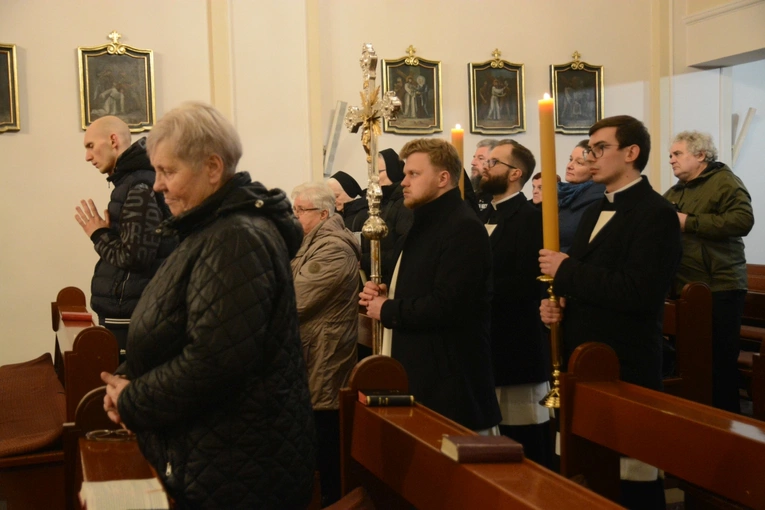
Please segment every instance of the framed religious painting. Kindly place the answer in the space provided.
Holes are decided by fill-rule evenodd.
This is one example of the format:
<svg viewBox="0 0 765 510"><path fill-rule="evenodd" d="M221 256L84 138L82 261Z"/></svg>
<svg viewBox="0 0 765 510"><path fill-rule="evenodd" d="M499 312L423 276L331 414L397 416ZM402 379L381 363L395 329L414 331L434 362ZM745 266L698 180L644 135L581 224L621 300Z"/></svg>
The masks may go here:
<svg viewBox="0 0 765 510"><path fill-rule="evenodd" d="M11 44L0 44L0 133L8 131L20 131L17 69L16 46Z"/></svg>
<svg viewBox="0 0 765 510"><path fill-rule="evenodd" d="M440 61L433 61L415 56L415 49L411 44L407 50L408 56L393 60L382 60L383 88L383 94L393 90L401 102L401 107L395 120L383 119L383 132L402 134L428 134L442 131L441 66Z"/></svg>
<svg viewBox="0 0 765 510"><path fill-rule="evenodd" d="M513 63L500 59L501 52L496 48L493 53L494 59L486 62L468 64L470 103L470 132L491 135L501 135L518 133L526 131L524 65Z"/></svg>
<svg viewBox="0 0 765 510"><path fill-rule="evenodd" d="M555 104L554 113L555 131L566 134L587 134L592 125L603 118L604 112L604 87L603 66L595 66L579 60L580 55L577 51L572 56L574 60L566 64L550 66L551 76L551 88Z"/></svg>
<svg viewBox="0 0 765 510"><path fill-rule="evenodd" d="M152 50L141 49L121 44L119 40L122 36L114 30L108 37L112 43L94 47L79 47L78 51L82 129L86 129L91 123L101 117L112 115L122 119L130 128L131 132L141 132L151 129L155 121L154 64Z"/></svg>

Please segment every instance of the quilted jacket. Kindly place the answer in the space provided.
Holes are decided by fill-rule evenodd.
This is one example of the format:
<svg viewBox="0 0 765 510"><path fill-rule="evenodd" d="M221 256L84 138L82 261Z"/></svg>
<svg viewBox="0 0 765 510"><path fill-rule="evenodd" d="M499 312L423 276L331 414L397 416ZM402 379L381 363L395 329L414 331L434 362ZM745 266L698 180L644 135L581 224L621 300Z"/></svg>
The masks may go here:
<svg viewBox="0 0 765 510"><path fill-rule="evenodd" d="M305 367L301 350L293 284L289 260L299 249L303 233L283 192L252 183L247 173L237 173L227 184L195 208L162 225L163 235L177 233L180 243L147 286L132 316L128 339L127 377L131 380L119 397L118 410L125 425L137 434L141 451L157 471L178 508L304 508L310 498L315 464L315 434Z"/></svg>
<svg viewBox="0 0 765 510"><path fill-rule="evenodd" d="M174 239L169 237L162 238L154 232L161 222L171 216L162 194L155 194L152 189L156 176L145 149L145 138L141 138L121 154L117 160L114 172L106 180L114 186L108 206L110 225L92 232L91 239L100 258L95 268L91 286L91 307L99 315L102 325L125 324L134 310L143 290L164 260L176 245Z"/></svg>

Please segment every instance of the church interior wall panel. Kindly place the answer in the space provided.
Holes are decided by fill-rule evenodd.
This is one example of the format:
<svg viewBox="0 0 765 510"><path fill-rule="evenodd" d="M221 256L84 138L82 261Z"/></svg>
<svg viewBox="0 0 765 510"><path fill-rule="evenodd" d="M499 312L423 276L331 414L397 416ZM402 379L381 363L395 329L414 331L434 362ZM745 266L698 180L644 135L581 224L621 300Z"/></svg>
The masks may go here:
<svg viewBox="0 0 765 510"><path fill-rule="evenodd" d="M755 224L751 232L745 239L747 262L754 264L765 264L765 195L765 172L762 165L765 160L765 60L733 66L733 99L732 112L739 115L737 134L741 131L748 109L755 108L756 113L751 122L734 167L734 171L744 182L752 197L755 216Z"/></svg>
<svg viewBox="0 0 765 510"><path fill-rule="evenodd" d="M330 113L338 99L358 105L362 78L358 64L362 42L373 42L380 58L399 58L412 43L420 56L442 61L443 133L432 135L449 139L449 129L459 122L465 129L465 160L470 162L474 145L484 135L469 133L467 63L488 60L493 49L500 48L504 59L525 64L527 132L513 137L539 154L537 101L549 88L549 65L567 62L576 49L587 62L605 67L605 115L631 114L649 123L653 111L650 88L652 55L647 37L651 30L653 2L492 0L470 3L459 0L382 0L374 3L339 0L292 0L264 3L245 0L219 0L229 2L233 119L242 137L245 152L240 167L270 186L289 191L312 176L316 130L310 128L311 90L321 88L321 131L325 136ZM184 100L211 100L207 0L133 0L129 6L98 0L3 0L0 4L0 39L17 44L22 131L0 135L0 169L4 176L0 198L0 327L24 333L0 340L0 364L28 360L53 347L47 302L64 286L76 285L88 293L96 254L72 217L78 199L93 197L100 209L105 208L111 190L83 158L76 47L102 44L112 29L122 32L124 43L155 51L157 117ZM688 0L672 0L670 101L671 132L689 128L707 130L720 139L720 101L732 101L732 110L743 115L747 106L761 100L765 71L761 62L735 70L732 97L721 97L719 71L702 71L685 66L686 43L684 19ZM755 148L752 139L762 139L763 123L756 117L737 166L750 190L763 189L761 144ZM342 130L335 170L346 170L365 186L366 170L358 135ZM749 262L765 263L765 246L758 226L765 227L764 217L746 243ZM562 176L571 149L583 135L556 135L558 171ZM412 136L383 134L379 146L400 149ZM319 23L319 52L309 51L306 46L314 43L306 24ZM320 76L309 76L308 58L320 59ZM661 172L672 172L663 156Z"/></svg>
<svg viewBox="0 0 765 510"><path fill-rule="evenodd" d="M476 143L486 136L469 132L469 118L467 64L491 59L491 52L499 47L503 59L525 64L527 131L512 137L539 155L539 142L537 101L549 88L549 65L568 62L576 49L588 63L605 66L605 115L627 112L645 120L649 112L643 88L650 77L650 54L648 45L635 44L650 31L650 2L611 2L607 0L580 0L565 2L518 0L509 1L489 0L469 4L456 0L433 2L419 1L385 0L372 4L329 0L322 3L322 56L328 61L322 84L326 88L322 110L324 126L328 123L330 112L338 98L354 106L358 101L361 79L358 63L362 42L373 42L379 58L395 59L403 56L409 44L416 46L418 56L442 61L443 133L431 135L448 139L450 129L459 122L465 130L465 159L468 166ZM357 136L344 132L339 141L335 170L343 170L354 176L363 186L367 180L363 152ZM556 135L558 171L563 176L570 151L582 137L573 135ZM412 136L383 134L378 147L391 147L398 151ZM614 20L630 19L630 23L596 23L604 17ZM373 21L362 22L365 16L372 17ZM524 192L530 196L530 182Z"/></svg>
<svg viewBox="0 0 765 510"><path fill-rule="evenodd" d="M710 133L719 149L726 146L732 147L731 119L721 116L736 114L740 116L738 127L740 131L747 109L751 106L758 109L737 163L733 168L734 172L741 177L752 196L755 219L755 224L751 233L744 238L747 261L751 263L763 263L765 259L765 208L761 204L760 196L765 186L765 175L762 171L765 132L762 117L765 107L765 59L731 66L732 73L718 69L700 69L687 65L688 46L694 41L688 36L687 16L731 4L741 5L745 3L759 8L759 2L724 2L720 0L673 0L673 43L672 47L673 59L671 96L672 126L670 137L683 130L697 130ZM762 30L753 31L745 24L738 27L736 37L758 37ZM662 170L669 175L669 186L676 183L670 165L666 163ZM720 153L719 160L731 165L733 155ZM726 39L730 33L726 31L724 36L716 39ZM732 85L726 84L726 79L732 79ZM736 14L746 11L741 8ZM668 155L662 161L668 162Z"/></svg>
<svg viewBox="0 0 765 510"><path fill-rule="evenodd" d="M89 295L90 281L97 256L90 243L74 219L74 208L82 198L93 198L100 211L106 208L111 190L97 170L84 160L83 133L80 124L79 84L76 47L106 44L109 31L116 30L123 34L122 43L154 50L157 116L186 99L209 100L209 84L205 5L203 0L167 1L133 0L128 4L95 0L3 0L0 4L0 39L16 44L20 54L19 71L22 131L0 135L0 170L4 175L0 191L0 326L5 333L0 342L0 364L22 362L54 348L49 303L63 286L76 285Z"/></svg>
<svg viewBox="0 0 765 510"><path fill-rule="evenodd" d="M249 171L255 179L260 180L268 187L279 187L289 195L295 186L311 179L311 137L309 121L309 90L307 60L306 4L304 0L290 0L282 2L268 2L269 9L263 9L263 3L246 0L231 1L234 97L236 125L244 145L244 154L240 164L240 169Z"/></svg>

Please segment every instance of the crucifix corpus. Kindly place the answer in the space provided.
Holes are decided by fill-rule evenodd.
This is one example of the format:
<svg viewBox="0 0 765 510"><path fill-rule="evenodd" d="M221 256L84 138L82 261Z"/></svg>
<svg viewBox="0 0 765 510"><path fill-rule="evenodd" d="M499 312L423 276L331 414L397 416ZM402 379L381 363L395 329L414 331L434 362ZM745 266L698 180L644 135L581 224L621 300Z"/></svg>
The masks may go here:
<svg viewBox="0 0 765 510"><path fill-rule="evenodd" d="M371 43L365 43L362 48L362 55L360 59L360 66L362 70L363 82L361 93L361 106L349 106L344 123L351 133L361 132L361 142L365 150L368 169L367 199L369 206L369 216L362 228L363 235L370 240L371 264L371 272L370 279L377 284L381 282L380 240L388 234L387 226L380 216L380 207L382 192L379 182L379 173L377 165L377 139L381 132L382 119L395 120L396 114L401 109L401 103L393 91L389 91L380 98L380 87L375 84L376 79L377 55ZM372 331L373 354L382 353L382 324L375 319Z"/></svg>

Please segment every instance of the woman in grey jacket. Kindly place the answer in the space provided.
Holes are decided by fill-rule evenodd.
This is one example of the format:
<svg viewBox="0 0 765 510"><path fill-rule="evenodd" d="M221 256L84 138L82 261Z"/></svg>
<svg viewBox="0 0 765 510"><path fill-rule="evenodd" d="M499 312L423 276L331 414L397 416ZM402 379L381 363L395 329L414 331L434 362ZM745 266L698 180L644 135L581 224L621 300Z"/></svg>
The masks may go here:
<svg viewBox="0 0 765 510"><path fill-rule="evenodd" d="M301 248L291 263L296 294L300 333L307 369L318 439L318 466L321 480L323 505L331 504L340 498L339 391L346 381L357 360L356 346L358 322L358 289L360 248L355 236L345 227L342 217L334 211L335 196L331 188L325 183L306 183L295 188L292 194L295 213L303 227L304 237Z"/></svg>

